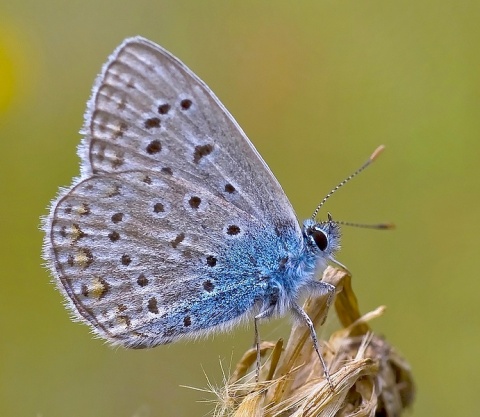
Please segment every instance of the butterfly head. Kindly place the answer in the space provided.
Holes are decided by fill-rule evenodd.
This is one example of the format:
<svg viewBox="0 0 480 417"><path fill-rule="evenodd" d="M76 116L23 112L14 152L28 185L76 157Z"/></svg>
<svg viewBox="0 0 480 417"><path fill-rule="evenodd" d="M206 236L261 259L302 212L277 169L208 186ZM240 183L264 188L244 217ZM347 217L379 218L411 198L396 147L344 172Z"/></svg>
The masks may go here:
<svg viewBox="0 0 480 417"><path fill-rule="evenodd" d="M339 224L334 221L330 213L328 213L328 218L326 221L318 222L312 219L305 220L303 227L304 238L309 249L315 253L329 259L333 259L334 254L340 249L340 242L341 232Z"/></svg>

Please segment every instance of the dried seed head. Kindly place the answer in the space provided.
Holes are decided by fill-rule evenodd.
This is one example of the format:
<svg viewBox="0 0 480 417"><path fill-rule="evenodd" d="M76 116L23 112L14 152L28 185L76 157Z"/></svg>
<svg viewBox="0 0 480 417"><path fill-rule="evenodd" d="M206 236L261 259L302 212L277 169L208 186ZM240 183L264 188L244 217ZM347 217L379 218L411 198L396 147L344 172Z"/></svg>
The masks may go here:
<svg viewBox="0 0 480 417"><path fill-rule="evenodd" d="M284 351L282 339L275 343L264 342L261 346L262 357L268 357L263 364L258 385L254 381L254 372L256 353L254 348L245 353L222 391L229 394L220 398L215 416L262 416L266 417L283 416L317 416L327 412L332 416L368 416L373 414L391 417L398 416L414 401L414 386L410 366L384 339L374 334L367 322L382 314L386 310L382 307L364 316L360 315L355 295L351 287L351 277L344 271L328 268L322 279L337 287L336 311L343 328L333 333L327 341L320 341L323 348L323 353L334 387L333 392L324 377L322 367L311 342L308 331L301 322L294 325ZM316 324L322 322L327 314L325 296L308 299L303 308Z"/></svg>

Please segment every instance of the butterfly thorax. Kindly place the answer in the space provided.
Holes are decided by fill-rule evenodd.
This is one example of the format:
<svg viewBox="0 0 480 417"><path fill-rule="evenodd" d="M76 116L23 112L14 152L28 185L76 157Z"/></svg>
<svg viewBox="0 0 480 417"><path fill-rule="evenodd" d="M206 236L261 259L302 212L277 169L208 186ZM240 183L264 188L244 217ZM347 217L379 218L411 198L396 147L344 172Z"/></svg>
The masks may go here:
<svg viewBox="0 0 480 417"><path fill-rule="evenodd" d="M266 310L270 306L275 304L275 314L282 315L291 308L292 302L296 302L302 296L316 290L319 277L325 269L329 260L334 260L333 256L340 247L340 230L338 224L332 221L328 221L317 223L309 219L304 222L302 233L302 242L291 246L295 248L278 261L278 266L272 269L265 284L265 291L262 298L261 310Z"/></svg>

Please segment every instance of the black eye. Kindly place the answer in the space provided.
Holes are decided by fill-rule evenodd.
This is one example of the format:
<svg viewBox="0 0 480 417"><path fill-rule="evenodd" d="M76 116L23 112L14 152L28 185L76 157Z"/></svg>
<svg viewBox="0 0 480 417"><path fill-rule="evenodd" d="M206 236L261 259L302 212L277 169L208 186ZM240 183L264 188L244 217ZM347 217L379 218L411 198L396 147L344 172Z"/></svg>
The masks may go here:
<svg viewBox="0 0 480 417"><path fill-rule="evenodd" d="M328 245L328 241L327 237L324 232L316 230L312 231L312 236L318 248L322 251L326 249Z"/></svg>

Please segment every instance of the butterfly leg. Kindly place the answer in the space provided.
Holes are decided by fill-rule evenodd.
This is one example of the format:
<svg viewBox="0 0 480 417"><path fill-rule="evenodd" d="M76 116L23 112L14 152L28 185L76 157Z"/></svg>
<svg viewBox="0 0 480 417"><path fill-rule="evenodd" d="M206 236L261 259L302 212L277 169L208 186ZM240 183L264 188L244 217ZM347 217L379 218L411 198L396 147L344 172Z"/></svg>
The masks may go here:
<svg viewBox="0 0 480 417"><path fill-rule="evenodd" d="M255 380L258 384L259 380L259 377L261 361L260 354L260 340L258 328L258 324L259 320L270 317L273 313L275 309L275 304L269 306L269 307L254 317L255 340L256 352L256 369Z"/></svg>
<svg viewBox="0 0 480 417"><path fill-rule="evenodd" d="M327 366L318 346L318 342L317 335L315 328L312 321L308 315L297 303L292 303L292 310L295 315L302 321L307 325L313 344L313 346L322 365L326 380L327 380L331 390L333 391L333 384ZM333 285L322 282L316 281L312 289L315 293L320 292L318 293L323 294L328 293L327 302L327 313L335 295L335 288Z"/></svg>
<svg viewBox="0 0 480 417"><path fill-rule="evenodd" d="M336 292L336 287L333 285L326 282L320 281L314 281L309 284L309 289L312 295L318 297L327 294L326 307L326 313L322 319L321 325L323 325L326 319L331 305L334 299Z"/></svg>

